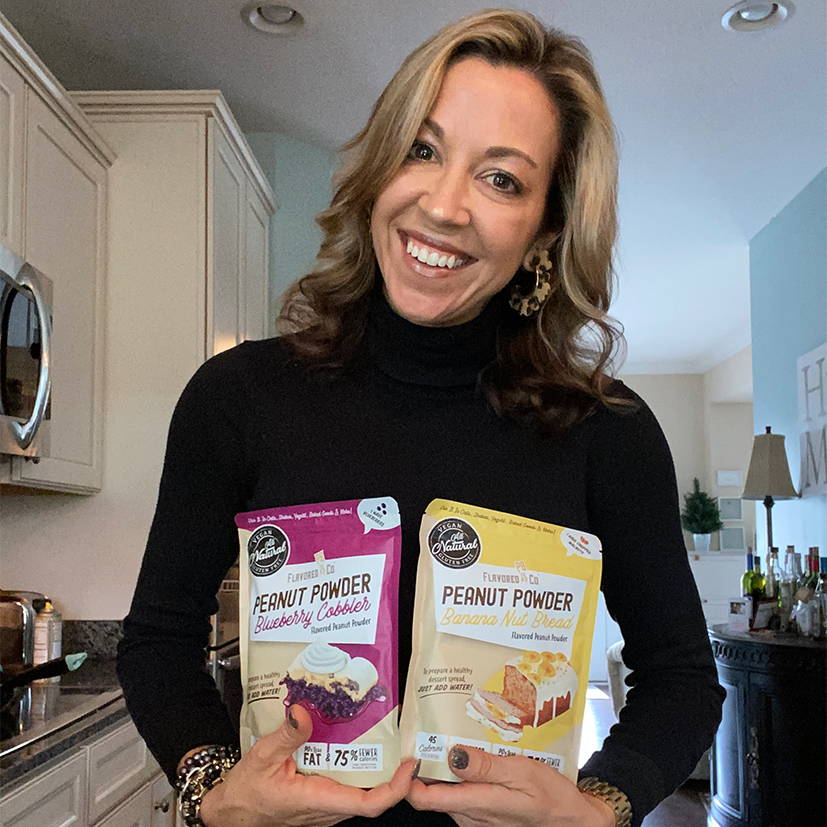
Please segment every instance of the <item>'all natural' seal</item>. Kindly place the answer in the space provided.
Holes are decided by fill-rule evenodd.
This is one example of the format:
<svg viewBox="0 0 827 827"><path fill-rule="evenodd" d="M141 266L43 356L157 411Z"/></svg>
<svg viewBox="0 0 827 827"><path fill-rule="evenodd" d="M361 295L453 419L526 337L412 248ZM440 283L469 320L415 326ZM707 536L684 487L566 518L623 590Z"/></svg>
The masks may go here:
<svg viewBox="0 0 827 827"><path fill-rule="evenodd" d="M249 565L250 570L253 575L261 577L273 574L283 566L289 555L289 539L279 527L272 525L266 525L258 528L251 534L247 546Z"/></svg>
<svg viewBox="0 0 827 827"><path fill-rule="evenodd" d="M455 569L465 568L470 566L477 561L481 552L481 544L479 536L474 528L465 520L454 518L447 518L438 521L431 529L428 535L428 547L434 558L447 567Z"/></svg>

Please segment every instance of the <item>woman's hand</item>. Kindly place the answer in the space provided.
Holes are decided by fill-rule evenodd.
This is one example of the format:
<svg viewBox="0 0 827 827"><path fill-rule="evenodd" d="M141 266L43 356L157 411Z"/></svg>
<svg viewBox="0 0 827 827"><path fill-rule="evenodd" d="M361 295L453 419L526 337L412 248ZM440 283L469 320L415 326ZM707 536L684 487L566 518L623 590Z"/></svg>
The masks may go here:
<svg viewBox="0 0 827 827"><path fill-rule="evenodd" d="M209 827L300 827L306 825L325 827L354 816L376 817L405 797L409 790L414 762L405 762L399 767L391 781L368 791L340 784L328 778L300 775L291 755L310 737L312 726L308 712L297 705L288 712L288 718L277 731L257 741L250 751L224 777L224 782L217 785L204 796L201 808L201 820Z"/></svg>
<svg viewBox="0 0 827 827"><path fill-rule="evenodd" d="M582 792L567 778L555 770L533 759L521 756L501 757L472 748L454 747L449 754L449 767L464 783L438 783L427 785L418 780L413 782L407 799L417 809L448 813L460 827L499 827L504 824L522 827L614 827L616 820L614 812L608 804Z"/></svg>

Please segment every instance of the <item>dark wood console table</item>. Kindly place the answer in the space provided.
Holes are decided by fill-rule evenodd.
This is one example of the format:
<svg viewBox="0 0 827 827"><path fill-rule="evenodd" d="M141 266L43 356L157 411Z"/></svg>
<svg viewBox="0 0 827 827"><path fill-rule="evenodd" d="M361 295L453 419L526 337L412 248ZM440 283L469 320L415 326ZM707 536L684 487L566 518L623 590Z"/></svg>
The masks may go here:
<svg viewBox="0 0 827 827"><path fill-rule="evenodd" d="M825 714L827 690L827 644L780 633L728 633L726 625L715 625L709 631L720 680L727 693L721 726L717 732L712 753L710 827L783 827L813 823L810 819L824 816L827 791L827 720Z"/></svg>

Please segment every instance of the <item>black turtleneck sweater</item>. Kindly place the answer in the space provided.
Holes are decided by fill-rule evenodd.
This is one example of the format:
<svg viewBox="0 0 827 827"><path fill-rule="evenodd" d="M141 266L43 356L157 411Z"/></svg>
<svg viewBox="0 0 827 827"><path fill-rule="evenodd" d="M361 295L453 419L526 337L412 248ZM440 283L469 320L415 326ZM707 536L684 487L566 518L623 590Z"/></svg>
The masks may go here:
<svg viewBox="0 0 827 827"><path fill-rule="evenodd" d="M234 514L276 506L392 495L398 501L402 517L403 553L400 588L399 657L402 688L409 659L419 524L424 508L434 497L446 498L596 533L603 541L603 590L609 611L624 632L624 661L633 671L626 706L603 746L581 769L580 776L596 776L626 791L634 808L634 825L686 778L714 736L723 700L681 534L674 471L667 443L653 415L643 402L635 413L620 415L604 408L558 437L544 437L517 423L497 417L477 389L478 372L493 358L499 311L492 304L476 320L451 328L427 328L408 323L380 300L373 303L363 354L349 369L321 375L308 372L277 339L247 342L206 362L187 385L173 415L155 516L119 655L118 671L130 712L153 754L171 777L181 756L196 745L235 742L233 726L202 664L218 585L238 554ZM374 822L390 825L452 825L450 818L414 811L404 802Z"/></svg>

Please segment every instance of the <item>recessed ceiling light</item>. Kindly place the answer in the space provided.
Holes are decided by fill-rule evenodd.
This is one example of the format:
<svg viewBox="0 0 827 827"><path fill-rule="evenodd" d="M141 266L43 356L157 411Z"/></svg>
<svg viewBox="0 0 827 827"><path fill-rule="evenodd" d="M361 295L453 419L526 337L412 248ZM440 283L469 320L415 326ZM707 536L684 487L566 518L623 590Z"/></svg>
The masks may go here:
<svg viewBox="0 0 827 827"><path fill-rule="evenodd" d="M795 11L792 2L760 2L756 0L745 0L734 5L722 15L722 26L731 31L752 32L780 25Z"/></svg>
<svg viewBox="0 0 827 827"><path fill-rule="evenodd" d="M253 2L244 6L241 13L242 19L256 29L271 34L292 34L298 31L304 24L304 19L300 12L291 6L276 4L265 4Z"/></svg>

